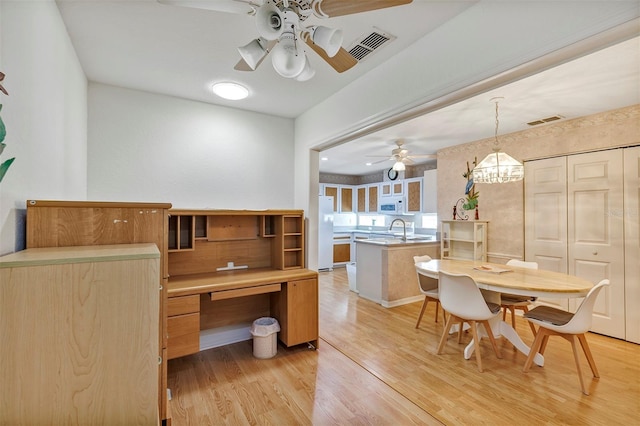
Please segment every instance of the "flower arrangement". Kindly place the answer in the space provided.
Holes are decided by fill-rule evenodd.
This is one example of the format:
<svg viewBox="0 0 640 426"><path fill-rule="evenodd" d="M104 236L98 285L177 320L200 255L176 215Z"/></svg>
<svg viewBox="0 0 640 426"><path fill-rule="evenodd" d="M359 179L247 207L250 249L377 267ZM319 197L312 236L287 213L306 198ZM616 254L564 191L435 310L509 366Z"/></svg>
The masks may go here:
<svg viewBox="0 0 640 426"><path fill-rule="evenodd" d="M0 164L0 183L11 165L15 159L15 156L5 161ZM4 142L3 142L6 136L6 129L1 117L0 118L0 153L1 155L6 145ZM4 73L0 72L0 91L6 95L8 95L8 93L1 83L4 79L5 75ZM0 104L0 112L2 108L2 104Z"/></svg>

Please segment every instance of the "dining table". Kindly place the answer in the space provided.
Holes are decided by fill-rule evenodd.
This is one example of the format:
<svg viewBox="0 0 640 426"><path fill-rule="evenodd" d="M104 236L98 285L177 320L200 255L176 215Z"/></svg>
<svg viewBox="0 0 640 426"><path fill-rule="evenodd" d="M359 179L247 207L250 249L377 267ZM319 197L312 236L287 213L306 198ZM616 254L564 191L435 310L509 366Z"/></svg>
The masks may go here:
<svg viewBox="0 0 640 426"><path fill-rule="evenodd" d="M584 297L594 285L588 280L568 274L540 269L535 269L471 260L447 259L433 259L427 262L416 262L416 270L422 274L438 280L440 270L452 274L463 274L472 277L483 293L487 301L500 304L500 297L501 293L542 298L577 298ZM515 329L498 315L490 321L491 330L496 338L503 337L513 344L515 348L527 356L530 349L519 336ZM475 342L473 341L465 348L464 355L465 359L469 359L473 353ZM538 353L533 362L540 366L544 366L544 357Z"/></svg>

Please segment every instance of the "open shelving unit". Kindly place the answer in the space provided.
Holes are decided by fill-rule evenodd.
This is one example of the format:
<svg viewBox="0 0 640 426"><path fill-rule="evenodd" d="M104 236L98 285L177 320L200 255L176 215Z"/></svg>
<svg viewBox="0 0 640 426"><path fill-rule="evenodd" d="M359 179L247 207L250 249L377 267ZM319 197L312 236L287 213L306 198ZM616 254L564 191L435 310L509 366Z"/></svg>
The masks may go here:
<svg viewBox="0 0 640 426"><path fill-rule="evenodd" d="M453 220L451 221L442 221L441 232L441 259L458 259L477 260L486 262L487 258L487 235L488 221L462 220Z"/></svg>

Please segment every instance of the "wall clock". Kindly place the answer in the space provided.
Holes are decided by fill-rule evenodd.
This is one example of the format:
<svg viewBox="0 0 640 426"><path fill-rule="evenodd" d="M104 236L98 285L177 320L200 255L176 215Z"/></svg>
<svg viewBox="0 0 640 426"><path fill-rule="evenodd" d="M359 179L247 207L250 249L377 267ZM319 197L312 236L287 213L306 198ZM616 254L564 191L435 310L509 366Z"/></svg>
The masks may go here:
<svg viewBox="0 0 640 426"><path fill-rule="evenodd" d="M389 179L392 180L396 180L398 177L398 171L397 171L392 168L388 170L387 174Z"/></svg>

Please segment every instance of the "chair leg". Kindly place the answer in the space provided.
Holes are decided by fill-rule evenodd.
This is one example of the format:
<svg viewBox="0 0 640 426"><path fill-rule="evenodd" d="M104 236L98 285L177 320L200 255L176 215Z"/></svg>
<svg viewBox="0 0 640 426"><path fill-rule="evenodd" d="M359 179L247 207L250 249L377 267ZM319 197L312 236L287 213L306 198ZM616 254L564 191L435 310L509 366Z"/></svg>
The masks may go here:
<svg viewBox="0 0 640 426"><path fill-rule="evenodd" d="M439 305L438 301L437 303L436 301L435 319L436 324L438 321Z"/></svg>
<svg viewBox="0 0 640 426"><path fill-rule="evenodd" d="M485 328L485 330L493 347L494 351L496 354L497 358L502 359L501 353L499 349L489 322L489 321L484 320L486 321L482 321L482 323Z"/></svg>
<svg viewBox="0 0 640 426"><path fill-rule="evenodd" d="M516 328L515 319L515 306L510 306L511 317L512 327L515 331Z"/></svg>
<svg viewBox="0 0 640 426"><path fill-rule="evenodd" d="M446 343L447 338L451 327L455 318L453 315L450 315L447 321L440 341L438 347L437 354L441 354L442 351Z"/></svg>
<svg viewBox="0 0 640 426"><path fill-rule="evenodd" d="M583 394L589 395L585 385L580 365L576 343L575 335L563 335L566 339L570 341L577 369L581 387Z"/></svg>
<svg viewBox="0 0 640 426"><path fill-rule="evenodd" d="M476 321L469 321L471 328L473 339L475 346L475 351L476 355L477 365L479 372L483 372L481 357L480 352L480 340L478 336L477 328L477 324Z"/></svg>
<svg viewBox="0 0 640 426"><path fill-rule="evenodd" d="M529 354L523 368L523 372L527 372L530 368L534 358L536 354L541 346L543 340L549 337L547 329L539 327L533 343L530 349Z"/></svg>
<svg viewBox="0 0 640 426"><path fill-rule="evenodd" d="M536 335L536 329L532 322L528 321L527 321L534 336ZM527 306L526 305L522 307L523 312L526 313L529 311Z"/></svg>
<svg viewBox="0 0 640 426"><path fill-rule="evenodd" d="M506 316L508 308L508 307L503 305L503 316L502 320L506 322Z"/></svg>
<svg viewBox="0 0 640 426"><path fill-rule="evenodd" d="M594 360L590 351L586 338L585 334L577 335L579 341L581 345L586 357L594 377L598 378L600 377Z"/></svg>
<svg viewBox="0 0 640 426"><path fill-rule="evenodd" d="M419 316L415 327L416 329L418 328L428 303L428 298L425 296Z"/></svg>
<svg viewBox="0 0 640 426"><path fill-rule="evenodd" d="M445 324L446 322L446 312L443 307L442 311L443 321ZM440 305L440 303L438 300L438 305Z"/></svg>

